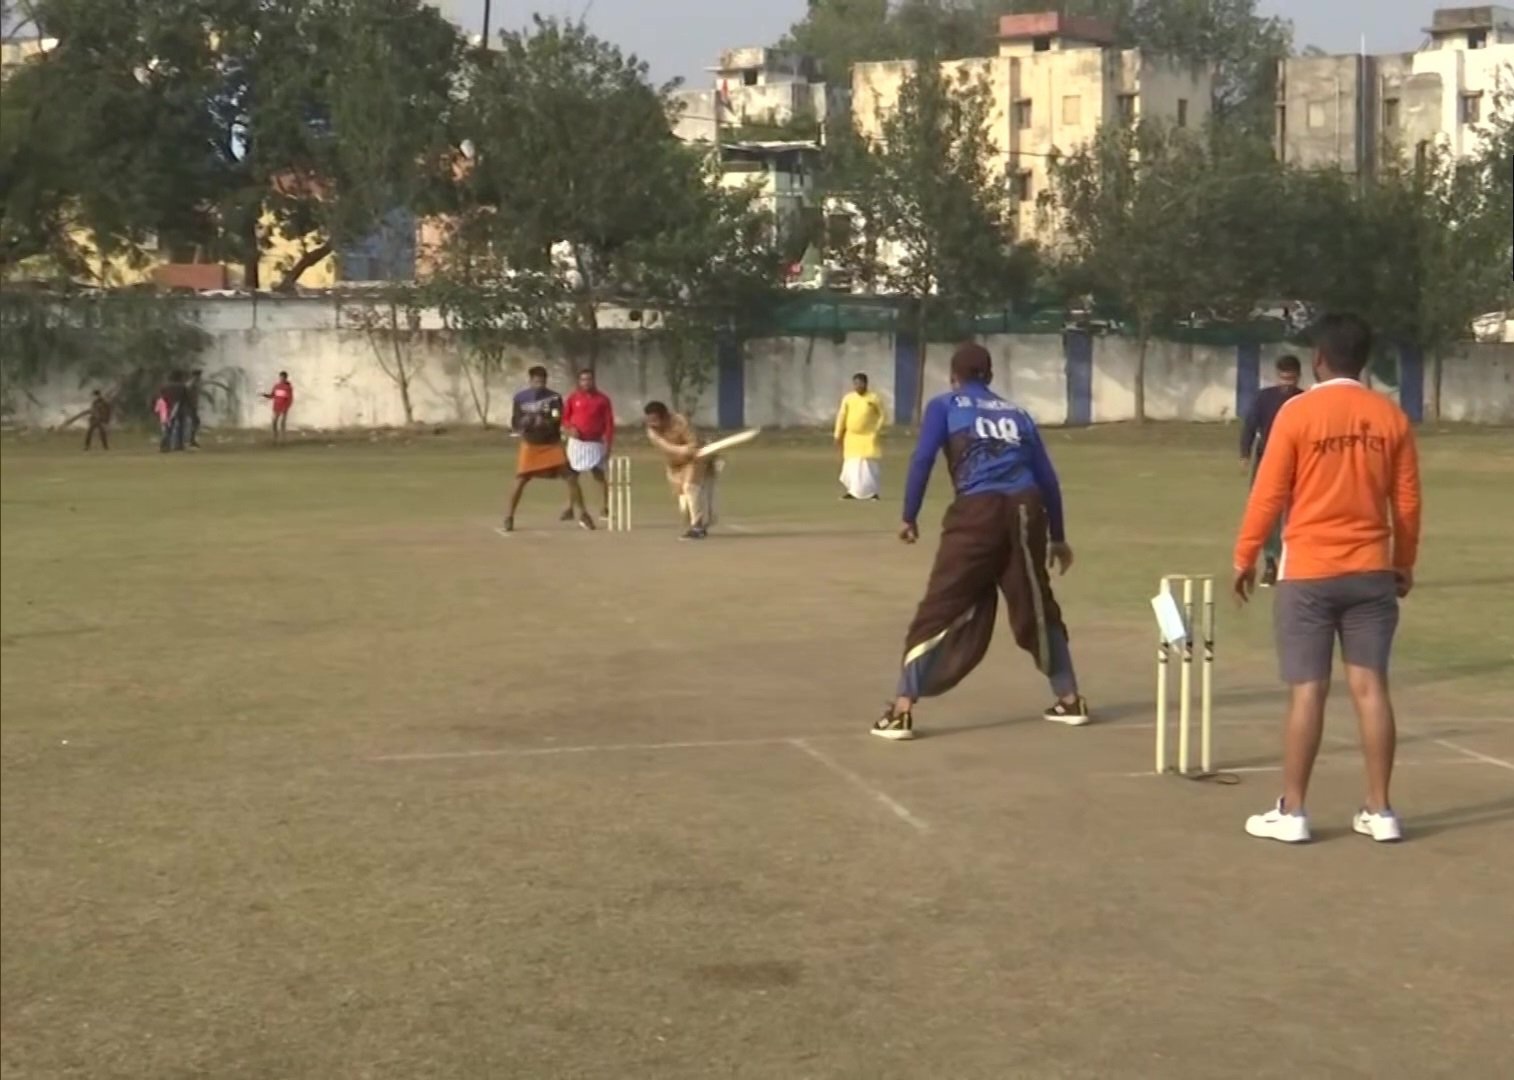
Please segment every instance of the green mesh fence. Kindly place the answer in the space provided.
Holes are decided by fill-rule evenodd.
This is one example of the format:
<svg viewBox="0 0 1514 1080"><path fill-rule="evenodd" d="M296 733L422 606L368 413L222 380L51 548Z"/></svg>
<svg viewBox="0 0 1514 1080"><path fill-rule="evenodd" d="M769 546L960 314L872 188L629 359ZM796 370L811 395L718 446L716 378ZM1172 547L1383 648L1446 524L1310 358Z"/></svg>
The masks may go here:
<svg viewBox="0 0 1514 1080"><path fill-rule="evenodd" d="M817 292L796 297L780 306L768 321L767 332L779 336L841 337L849 333L884 334L914 331L906 304L893 298ZM1095 333L1130 334L1129 324L1117 310L1102 308L1072 317L1060 303L1030 304L1017 308L1006 308L951 322L934 319L925 330L929 341L956 341L965 337L1004 334L1058 333L1083 325ZM1287 327L1277 320L1192 326L1178 323L1157 326L1153 336L1172 341L1205 345L1275 344L1289 340Z"/></svg>

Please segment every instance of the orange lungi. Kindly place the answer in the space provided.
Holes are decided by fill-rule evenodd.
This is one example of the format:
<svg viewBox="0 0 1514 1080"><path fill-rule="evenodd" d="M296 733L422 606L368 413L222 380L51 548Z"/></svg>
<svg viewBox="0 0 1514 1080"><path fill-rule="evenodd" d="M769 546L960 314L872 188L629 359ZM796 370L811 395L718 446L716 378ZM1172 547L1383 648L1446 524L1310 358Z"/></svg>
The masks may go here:
<svg viewBox="0 0 1514 1080"><path fill-rule="evenodd" d="M521 440L518 451L517 477L551 478L555 477L568 468L566 451L560 442L541 444L534 444Z"/></svg>

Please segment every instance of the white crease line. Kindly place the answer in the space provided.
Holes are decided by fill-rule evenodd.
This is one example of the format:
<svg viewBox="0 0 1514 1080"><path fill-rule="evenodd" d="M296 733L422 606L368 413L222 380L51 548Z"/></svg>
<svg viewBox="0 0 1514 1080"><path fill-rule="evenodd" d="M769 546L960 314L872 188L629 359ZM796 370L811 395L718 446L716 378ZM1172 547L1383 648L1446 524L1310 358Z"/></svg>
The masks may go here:
<svg viewBox="0 0 1514 1080"><path fill-rule="evenodd" d="M1435 744L1462 754L1472 762L1491 765L1514 771L1514 762L1471 749L1446 739L1432 739Z"/></svg>
<svg viewBox="0 0 1514 1080"><path fill-rule="evenodd" d="M775 737L762 739L715 740L649 743L574 745L555 747L485 749L382 755L367 758L371 762L415 762L505 757L529 757L574 754L669 750L743 746L781 745L795 740Z"/></svg>
<svg viewBox="0 0 1514 1080"><path fill-rule="evenodd" d="M1488 763L1464 757L1443 759L1396 761L1394 767L1463 767ZM1277 773L1284 771L1282 766L1249 766L1227 767L1220 765L1213 769L1215 775L1232 774L1238 775ZM1150 770L1127 772L1093 774L1095 778L1131 778L1154 777L1160 775ZM1322 758L1317 761L1317 765L1331 764L1341 759Z"/></svg>
<svg viewBox="0 0 1514 1080"><path fill-rule="evenodd" d="M804 739L794 738L786 741L885 806L899 818L921 832L929 832L929 826L900 803L827 755L816 749Z"/></svg>

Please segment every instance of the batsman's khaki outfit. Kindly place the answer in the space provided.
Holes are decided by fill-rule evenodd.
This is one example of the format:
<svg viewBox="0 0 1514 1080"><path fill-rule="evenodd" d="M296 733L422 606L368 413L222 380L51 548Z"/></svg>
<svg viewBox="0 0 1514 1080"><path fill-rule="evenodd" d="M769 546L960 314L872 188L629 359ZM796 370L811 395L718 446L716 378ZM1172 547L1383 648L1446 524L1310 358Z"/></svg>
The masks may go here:
<svg viewBox="0 0 1514 1080"><path fill-rule="evenodd" d="M715 523L714 501L718 464L715 458L682 461L681 455L700 446L697 433L684 416L675 413L670 415L668 426L661 433L648 429L648 439L667 456L666 474L687 523L691 528L708 528Z"/></svg>

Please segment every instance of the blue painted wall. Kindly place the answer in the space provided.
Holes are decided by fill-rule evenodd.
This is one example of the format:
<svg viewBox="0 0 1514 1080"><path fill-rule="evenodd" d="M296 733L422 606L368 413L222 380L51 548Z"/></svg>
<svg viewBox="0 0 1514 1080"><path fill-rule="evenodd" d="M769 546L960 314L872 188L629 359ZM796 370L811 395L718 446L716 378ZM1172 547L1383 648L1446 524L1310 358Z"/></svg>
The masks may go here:
<svg viewBox="0 0 1514 1080"><path fill-rule="evenodd" d="M1066 381L1067 407L1067 425L1072 426L1089 425L1092 421L1092 396L1093 344L1090 335L1077 331L1063 333L1063 346Z"/></svg>
<svg viewBox="0 0 1514 1080"><path fill-rule="evenodd" d="M1243 421L1248 415L1259 390L1260 385L1261 347L1256 343L1245 343L1237 346L1235 413L1236 418Z"/></svg>
<svg viewBox="0 0 1514 1080"><path fill-rule="evenodd" d="M1399 404L1412 422L1419 423L1424 420L1425 388L1425 364L1422 350L1412 346L1400 346L1399 351Z"/></svg>
<svg viewBox="0 0 1514 1080"><path fill-rule="evenodd" d="M741 344L732 338L722 336L717 342L717 422L721 429L736 429L744 427L745 401L745 365Z"/></svg>
<svg viewBox="0 0 1514 1080"><path fill-rule="evenodd" d="M921 376L918 347L912 336L897 334L894 340L894 367L895 423L903 427L914 423L914 408Z"/></svg>

